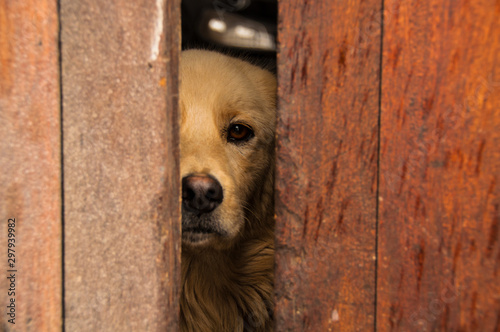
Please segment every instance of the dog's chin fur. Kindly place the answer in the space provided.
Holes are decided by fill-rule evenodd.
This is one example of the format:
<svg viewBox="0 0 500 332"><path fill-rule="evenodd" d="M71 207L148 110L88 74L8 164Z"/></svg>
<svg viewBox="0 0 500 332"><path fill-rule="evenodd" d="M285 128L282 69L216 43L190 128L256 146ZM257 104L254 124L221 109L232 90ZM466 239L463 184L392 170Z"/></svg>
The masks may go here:
<svg viewBox="0 0 500 332"><path fill-rule="evenodd" d="M194 243L183 239L182 258L182 274L181 321L182 331L198 331L202 332L215 331L272 331L274 247L272 205L272 183L267 190L270 215L263 215L261 221L265 219L269 223L270 227L259 229L253 229L247 224L258 223L254 216L244 216L248 219L243 228L234 238L222 238L211 233L205 241Z"/></svg>
<svg viewBox="0 0 500 332"><path fill-rule="evenodd" d="M183 332L201 332L272 331L274 255L274 216L273 205L275 100L276 82L273 75L248 63L213 52L193 50L182 53L180 74L181 82L180 96L181 114L181 176L199 173L208 174L219 180L224 192L224 199L216 209L204 216L183 208L181 328ZM251 124L256 136L245 145L237 146L227 142L222 132L224 123L240 117Z"/></svg>

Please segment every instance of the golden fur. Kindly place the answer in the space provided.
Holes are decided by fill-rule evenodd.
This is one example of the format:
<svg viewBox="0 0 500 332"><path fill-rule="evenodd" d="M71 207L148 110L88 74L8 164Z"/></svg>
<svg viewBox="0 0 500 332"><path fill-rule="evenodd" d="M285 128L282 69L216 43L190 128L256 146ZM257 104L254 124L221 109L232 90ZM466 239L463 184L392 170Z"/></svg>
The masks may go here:
<svg viewBox="0 0 500 332"><path fill-rule="evenodd" d="M191 174L208 174L220 182L224 195L222 203L205 218L221 233L204 235L202 240L193 242L185 229L200 216L190 215L183 209L182 285L181 304L181 331L199 332L272 331L272 309L274 261L273 183L274 173L274 137L276 98L276 81L274 75L244 61L209 51L190 50L182 52L180 69L181 149L181 174L183 178ZM228 127L234 123L242 123L254 130L254 136L243 144L234 144L228 141Z"/></svg>

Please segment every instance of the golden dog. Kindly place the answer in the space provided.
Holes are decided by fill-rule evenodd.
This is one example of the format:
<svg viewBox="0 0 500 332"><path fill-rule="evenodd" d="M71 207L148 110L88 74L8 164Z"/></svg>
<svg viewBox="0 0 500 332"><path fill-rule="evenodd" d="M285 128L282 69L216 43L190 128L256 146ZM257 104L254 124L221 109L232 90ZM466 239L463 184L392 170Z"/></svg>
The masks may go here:
<svg viewBox="0 0 500 332"><path fill-rule="evenodd" d="M189 49L181 54L180 76L182 211L182 270L181 325L182 331L203 332L272 331L274 249L273 192L274 164L274 140L276 97L276 79L271 73L241 60L213 52Z"/></svg>

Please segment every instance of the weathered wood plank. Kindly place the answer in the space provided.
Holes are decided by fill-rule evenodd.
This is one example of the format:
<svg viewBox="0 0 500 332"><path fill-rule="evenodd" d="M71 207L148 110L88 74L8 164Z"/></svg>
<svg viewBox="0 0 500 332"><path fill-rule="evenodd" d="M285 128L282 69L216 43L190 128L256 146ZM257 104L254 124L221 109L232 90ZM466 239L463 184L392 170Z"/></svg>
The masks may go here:
<svg viewBox="0 0 500 332"><path fill-rule="evenodd" d="M375 293L375 250L379 79L381 2L377 0L370 1L326 2L283 1L279 3L279 35L280 45L278 57L279 107L277 133L276 224L276 303L275 314L277 331L369 331L374 329Z"/></svg>
<svg viewBox="0 0 500 332"><path fill-rule="evenodd" d="M0 241L2 276L0 280L2 315L0 321L0 331L61 331L62 323L61 191L60 120L57 1L0 1L0 130L2 137L0 141ZM8 266L7 255L8 232L7 223L9 218L15 218L14 235L15 243L15 266ZM6 315L11 298L15 299L15 325L7 321L13 317ZM7 269L14 269L15 279L9 280ZM11 288L11 280L16 285Z"/></svg>
<svg viewBox="0 0 500 332"><path fill-rule="evenodd" d="M379 331L499 331L500 327L500 233L500 149L500 4L494 0L464 1L432 1L386 1L385 7L382 86L379 254L377 323Z"/></svg>
<svg viewBox="0 0 500 332"><path fill-rule="evenodd" d="M178 326L178 285L180 277L180 232L177 97L177 79L179 43L179 1L70 1L62 0L61 4L65 198L65 287L66 331L175 331Z"/></svg>

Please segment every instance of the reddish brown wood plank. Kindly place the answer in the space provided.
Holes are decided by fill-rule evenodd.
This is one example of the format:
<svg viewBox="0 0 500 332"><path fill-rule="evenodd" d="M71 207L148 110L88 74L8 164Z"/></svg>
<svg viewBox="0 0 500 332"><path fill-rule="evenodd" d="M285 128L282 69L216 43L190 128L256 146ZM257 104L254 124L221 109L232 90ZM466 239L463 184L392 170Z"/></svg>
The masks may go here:
<svg viewBox="0 0 500 332"><path fill-rule="evenodd" d="M100 1L96 0L76 1L62 0L61 4L62 40L65 201L65 313L67 331L175 331L178 326L178 285L180 274L180 232L177 97L177 79L179 44L179 1Z"/></svg>
<svg viewBox="0 0 500 332"><path fill-rule="evenodd" d="M500 2L493 0L465 1L432 1L387 1L385 5L382 88L379 254L377 323L379 331L500 331L500 326L500 190L500 38Z"/></svg>
<svg viewBox="0 0 500 332"><path fill-rule="evenodd" d="M0 1L0 130L2 137L0 141L0 243L2 276L0 280L2 315L0 321L0 331L60 331L62 326L61 194L60 123L57 1L37 1ZM15 218L15 249L15 280L8 280L7 241L8 232L7 223L9 218ZM8 322L7 309L11 298L15 298L15 325ZM14 294L10 291L11 281L15 281Z"/></svg>
<svg viewBox="0 0 500 332"><path fill-rule="evenodd" d="M377 0L370 1L326 2L281 1L279 5L279 34L280 46L278 58L279 97L276 202L276 324L276 331L369 331L374 329L375 253L378 110L381 2Z"/></svg>

